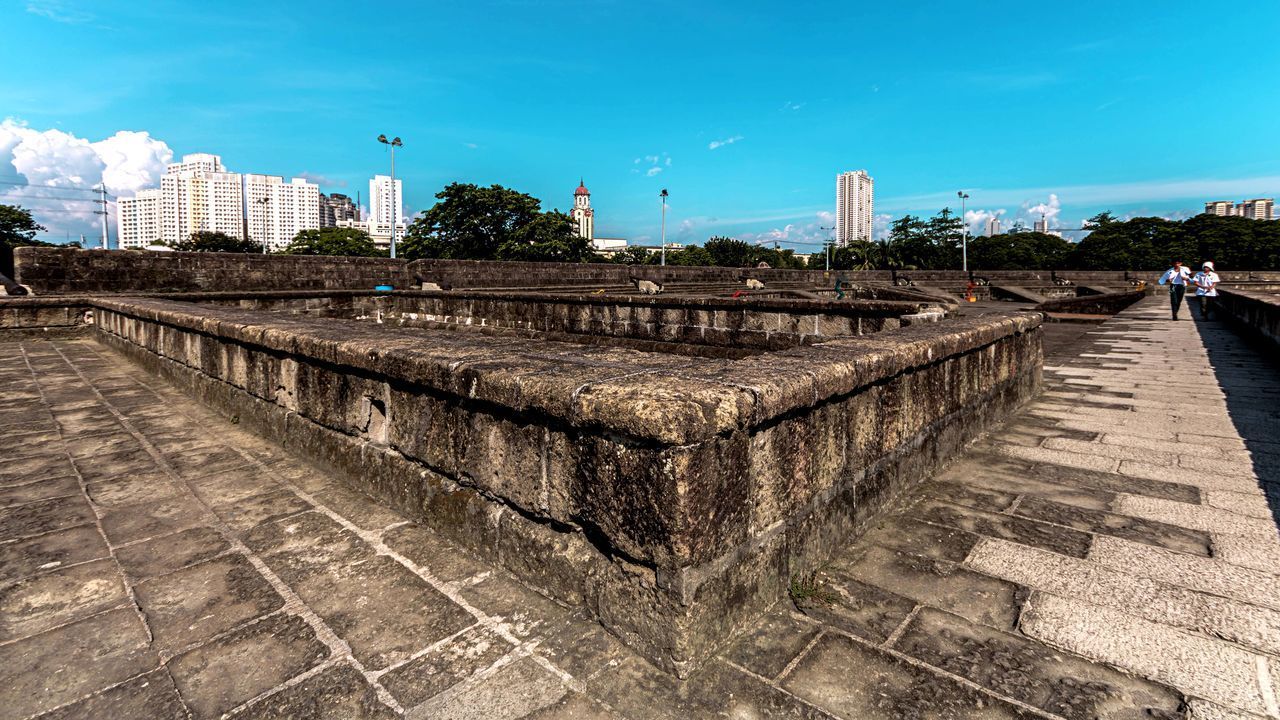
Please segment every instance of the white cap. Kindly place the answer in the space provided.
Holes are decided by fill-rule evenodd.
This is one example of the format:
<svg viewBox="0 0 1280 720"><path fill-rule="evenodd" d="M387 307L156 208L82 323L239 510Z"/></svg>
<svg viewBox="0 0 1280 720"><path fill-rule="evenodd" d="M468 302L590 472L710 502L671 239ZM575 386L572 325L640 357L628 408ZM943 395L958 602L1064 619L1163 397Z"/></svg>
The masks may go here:
<svg viewBox="0 0 1280 720"><path fill-rule="evenodd" d="M1210 261L1206 261L1203 265L1202 267L1205 268L1212 270L1214 269L1214 264Z"/></svg>

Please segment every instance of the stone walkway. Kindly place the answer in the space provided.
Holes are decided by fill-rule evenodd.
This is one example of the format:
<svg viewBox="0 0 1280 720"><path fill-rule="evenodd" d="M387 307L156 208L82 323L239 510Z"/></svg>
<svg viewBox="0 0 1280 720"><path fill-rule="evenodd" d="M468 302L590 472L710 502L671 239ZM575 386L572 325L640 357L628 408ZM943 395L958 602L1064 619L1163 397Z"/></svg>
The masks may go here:
<svg viewBox="0 0 1280 720"><path fill-rule="evenodd" d="M1077 355L1046 369L1046 393L1004 429L980 443L817 575L793 583L796 605L783 607L686 683L655 670L579 613L556 605L234 425L88 340L0 342L0 662L0 717L117 718L687 718L1181 717L1280 717L1280 539L1280 370L1218 325L1169 321L1160 300L1151 298L1084 336Z"/></svg>

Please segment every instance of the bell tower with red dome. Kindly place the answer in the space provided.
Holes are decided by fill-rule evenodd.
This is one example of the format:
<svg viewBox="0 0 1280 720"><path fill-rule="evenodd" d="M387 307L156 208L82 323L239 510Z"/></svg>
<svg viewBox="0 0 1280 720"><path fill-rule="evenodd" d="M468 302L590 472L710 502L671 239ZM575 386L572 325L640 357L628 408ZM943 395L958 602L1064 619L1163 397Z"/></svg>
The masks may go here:
<svg viewBox="0 0 1280 720"><path fill-rule="evenodd" d="M580 183L574 193L574 203L571 215L575 225L578 236L590 241L594 240L594 224L593 211L590 204L590 193L580 178Z"/></svg>

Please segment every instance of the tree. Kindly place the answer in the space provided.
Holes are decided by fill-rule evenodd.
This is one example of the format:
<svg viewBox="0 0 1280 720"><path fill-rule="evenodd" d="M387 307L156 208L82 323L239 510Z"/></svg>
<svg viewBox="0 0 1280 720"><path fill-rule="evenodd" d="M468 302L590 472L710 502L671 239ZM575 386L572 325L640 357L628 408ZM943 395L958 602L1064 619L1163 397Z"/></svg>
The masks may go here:
<svg viewBox="0 0 1280 720"><path fill-rule="evenodd" d="M968 245L969 267L980 270L1011 270L1060 269L1066 267L1066 259L1073 249L1073 245L1063 238L1039 232L1018 232L985 237L970 238Z"/></svg>
<svg viewBox="0 0 1280 720"><path fill-rule="evenodd" d="M451 183L435 196L440 201L410 225L400 249L402 256L410 259L431 258L493 260L546 260L581 262L594 257L589 242L575 235L570 217L557 211L542 212L539 199L499 185L481 187L473 184Z"/></svg>
<svg viewBox="0 0 1280 720"><path fill-rule="evenodd" d="M691 245L682 249L667 253L667 264L677 266L709 266L719 264L714 261L714 257L706 248L695 245Z"/></svg>
<svg viewBox="0 0 1280 720"><path fill-rule="evenodd" d="M50 246L54 244L34 239L37 233L47 229L35 221L30 211L18 206L0 204L0 245L10 248L25 246Z"/></svg>
<svg viewBox="0 0 1280 720"><path fill-rule="evenodd" d="M712 236L705 244L704 248L712 261L708 264L725 267L743 267L754 266L757 262L755 248L743 241L728 237L720 236Z"/></svg>
<svg viewBox="0 0 1280 720"><path fill-rule="evenodd" d="M381 257L388 254L376 246L367 232L354 228L325 227L325 228L303 230L297 233L284 253L294 255L354 256Z"/></svg>
<svg viewBox="0 0 1280 720"><path fill-rule="evenodd" d="M653 256L647 249L637 246L627 246L621 251L614 254L612 258L612 262L620 264L633 264L640 265L651 264L653 260Z"/></svg>
<svg viewBox="0 0 1280 720"><path fill-rule="evenodd" d="M247 253L263 253L263 245L252 240L236 238L219 231L198 231L191 234L189 239L175 243L173 248L178 251L201 252Z"/></svg>

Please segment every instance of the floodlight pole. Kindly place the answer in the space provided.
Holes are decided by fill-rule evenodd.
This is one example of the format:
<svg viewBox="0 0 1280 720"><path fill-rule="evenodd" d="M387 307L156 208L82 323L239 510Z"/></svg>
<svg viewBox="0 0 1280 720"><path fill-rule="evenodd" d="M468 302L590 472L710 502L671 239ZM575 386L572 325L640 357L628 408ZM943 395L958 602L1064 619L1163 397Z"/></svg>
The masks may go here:
<svg viewBox="0 0 1280 720"><path fill-rule="evenodd" d="M397 246L396 239L396 225L397 195L395 183L395 148L404 146L399 136L389 141L385 134L378 137L378 141L389 146L391 155L391 173L390 177L391 197L390 253L390 258L395 259Z"/></svg>
<svg viewBox="0 0 1280 720"><path fill-rule="evenodd" d="M660 264L665 267L665 219L666 205L668 192L665 188L660 191L660 197L662 205L661 228L661 251Z"/></svg>
<svg viewBox="0 0 1280 720"><path fill-rule="evenodd" d="M966 201L970 196L963 191L958 191L958 196L961 200L962 206L961 221L962 219L962 270L967 273L967 226L965 210L965 206Z"/></svg>
<svg viewBox="0 0 1280 720"><path fill-rule="evenodd" d="M825 269L826 273L830 271L831 252L832 245L834 244L834 237L824 241ZM818 230L834 230L834 227L820 226Z"/></svg>

